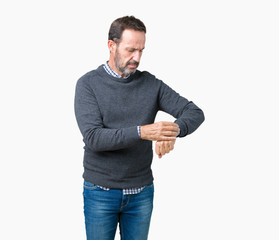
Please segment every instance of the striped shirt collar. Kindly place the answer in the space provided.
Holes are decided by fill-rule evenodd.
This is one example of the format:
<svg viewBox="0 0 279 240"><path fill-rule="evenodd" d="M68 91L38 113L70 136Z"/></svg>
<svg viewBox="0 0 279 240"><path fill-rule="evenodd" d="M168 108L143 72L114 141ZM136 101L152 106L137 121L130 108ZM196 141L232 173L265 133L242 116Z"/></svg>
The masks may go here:
<svg viewBox="0 0 279 240"><path fill-rule="evenodd" d="M107 73L112 76L118 78L122 78L122 76L117 73L111 69L112 68L108 65L108 61L104 64L104 68ZM130 74L126 77L124 77L124 79L128 78L130 75Z"/></svg>

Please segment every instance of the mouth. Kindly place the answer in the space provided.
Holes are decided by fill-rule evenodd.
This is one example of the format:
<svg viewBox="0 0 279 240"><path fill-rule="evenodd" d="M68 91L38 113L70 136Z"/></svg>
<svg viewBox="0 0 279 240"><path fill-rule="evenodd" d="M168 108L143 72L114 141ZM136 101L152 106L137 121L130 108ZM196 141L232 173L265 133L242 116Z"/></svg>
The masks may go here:
<svg viewBox="0 0 279 240"><path fill-rule="evenodd" d="M134 62L129 62L128 65L130 68L137 68L139 64L140 63Z"/></svg>
<svg viewBox="0 0 279 240"><path fill-rule="evenodd" d="M137 68L137 65L135 64L129 64L127 65L131 68Z"/></svg>

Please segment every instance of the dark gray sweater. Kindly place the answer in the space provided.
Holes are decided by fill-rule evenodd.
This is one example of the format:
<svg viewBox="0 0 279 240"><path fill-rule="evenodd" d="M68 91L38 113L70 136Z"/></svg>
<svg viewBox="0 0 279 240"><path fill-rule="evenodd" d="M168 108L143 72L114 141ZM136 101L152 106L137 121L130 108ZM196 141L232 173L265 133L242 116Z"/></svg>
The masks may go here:
<svg viewBox="0 0 279 240"><path fill-rule="evenodd" d="M83 136L83 140L85 144L84 151L84 172L83 176L85 180L101 186L112 188L131 188L143 186L153 181L151 166L153 155L152 142L140 139L137 130L137 126L142 126L148 124L154 123L157 112L160 110L170 114L178 120L174 121L179 125L180 131L179 137L183 137L195 131L204 120L204 116L202 110L193 103L182 97L168 86L154 76L147 72L137 71L126 79L118 79L107 74L102 65L97 68L97 69L87 73L79 79L76 86L75 101L75 112L78 125Z"/></svg>

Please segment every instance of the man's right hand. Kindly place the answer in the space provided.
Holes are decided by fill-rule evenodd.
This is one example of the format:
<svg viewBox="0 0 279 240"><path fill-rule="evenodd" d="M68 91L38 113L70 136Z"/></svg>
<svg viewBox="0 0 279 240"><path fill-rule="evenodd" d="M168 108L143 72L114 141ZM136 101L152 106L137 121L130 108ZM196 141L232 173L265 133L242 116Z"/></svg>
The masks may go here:
<svg viewBox="0 0 279 240"><path fill-rule="evenodd" d="M140 131L141 129L141 138L145 140L156 141L171 141L176 140L176 137L179 131L179 128L177 124L172 122L168 122L162 121L163 122L159 122L147 125L141 126Z"/></svg>

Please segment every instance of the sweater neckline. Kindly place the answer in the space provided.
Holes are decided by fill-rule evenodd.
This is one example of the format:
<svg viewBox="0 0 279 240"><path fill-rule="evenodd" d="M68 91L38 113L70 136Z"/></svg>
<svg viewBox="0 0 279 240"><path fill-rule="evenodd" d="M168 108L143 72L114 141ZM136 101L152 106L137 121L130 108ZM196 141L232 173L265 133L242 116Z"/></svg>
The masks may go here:
<svg viewBox="0 0 279 240"><path fill-rule="evenodd" d="M97 72L102 76L108 79L119 82L123 83L127 83L131 82L138 73L138 70L136 70L136 72L132 74L127 78L118 78L110 75L106 72L104 68L104 64L103 64L98 67Z"/></svg>

